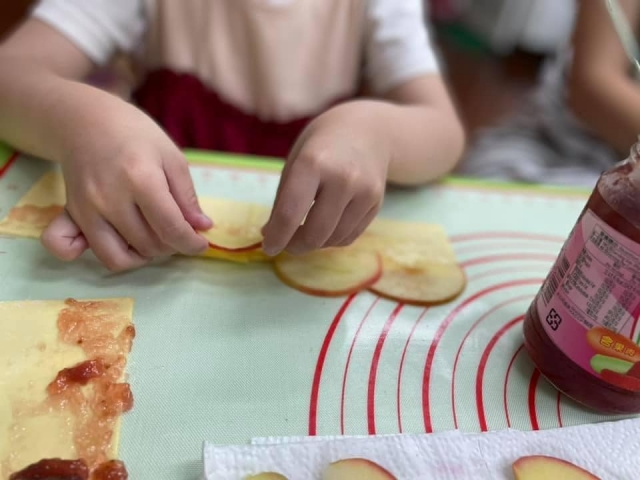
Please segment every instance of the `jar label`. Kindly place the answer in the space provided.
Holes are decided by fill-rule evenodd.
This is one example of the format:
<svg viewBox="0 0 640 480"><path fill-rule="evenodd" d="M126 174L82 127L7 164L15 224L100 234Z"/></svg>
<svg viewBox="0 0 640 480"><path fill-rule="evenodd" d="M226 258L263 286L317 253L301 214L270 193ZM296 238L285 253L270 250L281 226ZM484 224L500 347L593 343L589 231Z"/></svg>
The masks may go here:
<svg viewBox="0 0 640 480"><path fill-rule="evenodd" d="M609 383L627 390L640 391L640 362L640 348L638 344L640 337L640 245L611 228L591 211L587 209L572 231L542 287L536 301L536 308L544 329L552 340L568 357L587 371Z"/></svg>

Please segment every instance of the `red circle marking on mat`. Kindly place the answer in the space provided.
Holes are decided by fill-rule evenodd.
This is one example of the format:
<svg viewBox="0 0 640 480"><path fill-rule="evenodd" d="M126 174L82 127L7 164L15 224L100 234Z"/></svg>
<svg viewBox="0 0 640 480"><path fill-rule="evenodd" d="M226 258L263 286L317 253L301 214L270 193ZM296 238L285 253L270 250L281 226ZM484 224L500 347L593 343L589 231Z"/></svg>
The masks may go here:
<svg viewBox="0 0 640 480"><path fill-rule="evenodd" d="M475 255L480 251L492 251L490 250L502 251L506 249L516 249L519 251L537 250L535 253L553 253L557 255L557 247L554 245L550 246L545 243L542 243L531 241L531 243L518 242L508 243L498 243L494 242L477 244L472 244L459 248L455 249L456 256L461 257L467 255ZM553 247L553 251L549 250Z"/></svg>
<svg viewBox="0 0 640 480"><path fill-rule="evenodd" d="M317 433L317 412L320 386L324 364L329 347L336 330L345 313L353 301L357 293L349 296L343 303L333 320L325 335L318 357L316 365L313 379L310 399L309 420L309 435L314 437Z"/></svg>
<svg viewBox="0 0 640 480"><path fill-rule="evenodd" d="M562 394L559 390L557 396L557 402L556 408L558 421L559 427L563 427L563 425L561 413L561 402Z"/></svg>
<svg viewBox="0 0 640 480"><path fill-rule="evenodd" d="M421 314L416 321L410 332L406 342L404 346L400 362L396 395L397 407L398 425L399 433L403 433L403 429L401 417L401 382L405 359L409 344L418 326L429 309L427 307ZM497 269L485 272L468 278L472 281L491 276L502 273L509 273L513 272L513 268L506 268L502 269Z"/></svg>
<svg viewBox="0 0 640 480"><path fill-rule="evenodd" d="M457 429L458 427L455 402L455 382L456 372L460 355L463 347L468 337L475 329L482 322L490 315L501 308L510 304L527 299L532 299L534 295L520 295L520 296L510 299L495 305L476 320L463 337L456 353L453 366L451 386L451 394L452 410L455 428Z"/></svg>
<svg viewBox="0 0 640 480"><path fill-rule="evenodd" d="M431 370L437 348L442 337L445 331L458 314L468 306L483 297L491 293L513 287L519 286L541 284L544 279L537 278L533 279L522 279L514 280L495 285L482 290L469 297L453 309L452 311L439 326L434 336L426 357L423 377L422 400L425 431L430 434L433 430L433 425L431 420L429 391L431 375Z"/></svg>
<svg viewBox="0 0 640 480"><path fill-rule="evenodd" d="M399 303L389 316L379 336L374 352L371 364L368 383L367 408L368 434L372 435L376 434L375 417L375 392L377 372L380 358L385 341L390 330L394 322L404 307L404 304Z"/></svg>
<svg viewBox="0 0 640 480"><path fill-rule="evenodd" d="M532 430L539 430L539 426L537 417L536 406L536 395L537 385L541 375L541 372L537 369L535 369L531 377L529 387L528 394L528 398L529 414L531 422Z"/></svg>
<svg viewBox="0 0 640 480"><path fill-rule="evenodd" d="M374 301L363 317L355 333L349 350L344 371L341 395L340 412L340 427L341 435L344 435L344 414L346 390L346 385L349 367L354 347L360 332L365 322L373 309L379 302L380 298L376 297Z"/></svg>
<svg viewBox="0 0 640 480"><path fill-rule="evenodd" d="M524 345L521 345L515 352L510 362L509 362L507 370L505 375L505 379L503 391L503 400L506 417L507 423L508 428L511 428L511 424L509 412L508 407L508 401L507 397L508 391L508 384L509 380L510 372L517 357L524 349Z"/></svg>
<svg viewBox="0 0 640 480"><path fill-rule="evenodd" d="M474 232L472 233L455 235L450 237L450 242L457 243L477 240L488 239L506 238L513 239L521 239L536 240L548 242L554 242L563 243L567 239L564 237L548 235L507 231L495 231L493 232Z"/></svg>
<svg viewBox="0 0 640 480"><path fill-rule="evenodd" d="M483 257L472 258L461 263L462 266L466 268L472 266L483 264L512 260L516 260L520 261L524 260L539 261L543 261L551 263L557 258L557 255L545 254L529 254L525 253L519 254L513 253L515 254L508 254L494 255Z"/></svg>
<svg viewBox="0 0 640 480"><path fill-rule="evenodd" d="M419 316L413 326L409 334L405 343L400 361L398 376L397 389L396 394L398 423L399 433L402 433L403 431L401 416L401 383L404 364L405 358L408 348L408 347L416 329L423 318L429 310L429 308L425 308Z"/></svg>
<svg viewBox="0 0 640 480"><path fill-rule="evenodd" d="M514 266L509 268L497 269L479 273L468 278L469 283L473 281L503 273L512 273L514 270ZM537 274L540 272L533 272ZM546 270L545 273L546 275Z"/></svg>
<svg viewBox="0 0 640 480"><path fill-rule="evenodd" d="M485 433L488 429L484 408L483 391L483 378L487 362L493 349L502 336L510 329L524 320L524 315L520 315L507 323L493 336L483 352L478 369L476 379L476 400L478 417L481 431Z"/></svg>

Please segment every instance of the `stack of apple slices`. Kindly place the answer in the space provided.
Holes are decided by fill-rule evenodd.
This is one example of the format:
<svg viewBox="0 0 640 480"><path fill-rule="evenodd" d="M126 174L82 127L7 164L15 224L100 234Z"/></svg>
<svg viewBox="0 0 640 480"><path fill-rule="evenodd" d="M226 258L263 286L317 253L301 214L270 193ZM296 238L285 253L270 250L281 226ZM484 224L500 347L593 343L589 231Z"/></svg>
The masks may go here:
<svg viewBox="0 0 640 480"><path fill-rule="evenodd" d="M444 229L438 225L417 224L377 219L355 243L347 247L317 250L305 255L295 256L284 253L272 259L263 254L261 228L269 218L270 210L263 205L220 199L201 199L202 209L214 219L215 227L204 233L211 246L204 256L244 263L259 261L272 261L277 275L285 284L311 295L330 297L347 295L368 289L383 297L408 304L421 305L431 305L450 301L462 292L466 284L466 277L456 258Z"/></svg>

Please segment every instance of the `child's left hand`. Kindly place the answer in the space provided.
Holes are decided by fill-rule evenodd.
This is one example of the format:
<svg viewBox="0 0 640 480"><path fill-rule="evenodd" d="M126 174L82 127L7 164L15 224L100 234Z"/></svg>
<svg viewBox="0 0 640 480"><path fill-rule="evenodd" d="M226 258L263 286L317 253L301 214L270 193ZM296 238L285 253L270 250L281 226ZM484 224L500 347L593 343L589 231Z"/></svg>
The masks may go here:
<svg viewBox="0 0 640 480"><path fill-rule="evenodd" d="M318 248L348 245L358 238L375 217L383 200L390 157L389 141L375 116L370 115L366 104L350 103L336 107L315 119L303 133L292 150L284 169L271 216L263 230L264 236L263 248L268 255L275 255L285 250L293 254L301 254Z"/></svg>

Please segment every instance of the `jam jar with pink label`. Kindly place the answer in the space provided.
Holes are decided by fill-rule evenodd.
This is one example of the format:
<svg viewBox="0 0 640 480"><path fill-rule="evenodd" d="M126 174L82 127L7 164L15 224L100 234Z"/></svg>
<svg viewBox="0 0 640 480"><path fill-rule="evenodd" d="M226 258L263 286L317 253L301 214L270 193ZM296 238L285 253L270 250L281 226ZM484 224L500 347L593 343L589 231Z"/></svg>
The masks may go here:
<svg viewBox="0 0 640 480"><path fill-rule="evenodd" d="M640 146L635 144L629 157L603 173L542 286L528 310L524 324L525 348L543 375L558 389L581 404L603 413L640 413L640 166Z"/></svg>

